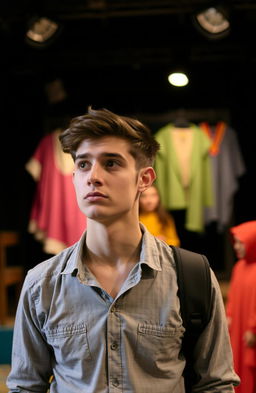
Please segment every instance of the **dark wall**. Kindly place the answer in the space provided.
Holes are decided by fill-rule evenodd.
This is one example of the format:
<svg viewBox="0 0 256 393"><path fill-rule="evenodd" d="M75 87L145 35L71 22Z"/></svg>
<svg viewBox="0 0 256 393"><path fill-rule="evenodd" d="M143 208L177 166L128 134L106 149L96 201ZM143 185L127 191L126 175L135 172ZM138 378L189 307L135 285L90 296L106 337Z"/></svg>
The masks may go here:
<svg viewBox="0 0 256 393"><path fill-rule="evenodd" d="M3 36L1 31L2 54L0 95L2 99L1 150L2 165L1 200L1 230L20 230L22 241L21 263L28 267L32 266L44 258L40 245L26 231L35 188L35 184L24 167L43 135L51 129L58 119L84 113L89 104L107 108L121 114L131 114L143 119L147 115L156 116L158 120L149 122L153 133L164 120L164 114L182 108L188 111L220 111L228 113L230 125L236 130L247 171L240 181L240 187L235 196L232 225L248 220L256 219L256 191L254 187L256 161L254 144L255 124L255 107L254 98L256 87L255 58L248 36L254 30L253 17L250 24L244 19L245 15L237 15L238 29L233 28L231 36L219 42L208 42L194 30L187 16L172 15L164 15L159 28L155 29L156 21L154 16L129 18L79 20L67 25L59 39L51 47L40 50L26 46L21 35L19 24L15 23ZM210 228L207 239L189 239L188 243L191 247L197 244L197 249L213 256L216 269L223 270L227 253L230 255L230 250L226 251L227 242L217 237L214 229ZM171 87L167 81L167 75L172 66L176 66L179 62L185 64L190 76L190 84L182 89ZM50 104L45 89L46 85L56 78L61 78L68 97L57 104Z"/></svg>

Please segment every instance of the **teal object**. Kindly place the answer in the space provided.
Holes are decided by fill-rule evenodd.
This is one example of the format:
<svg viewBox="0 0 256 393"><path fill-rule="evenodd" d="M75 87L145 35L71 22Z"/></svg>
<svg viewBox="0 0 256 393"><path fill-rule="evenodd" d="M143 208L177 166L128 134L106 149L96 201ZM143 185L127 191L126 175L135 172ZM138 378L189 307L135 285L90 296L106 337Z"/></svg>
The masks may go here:
<svg viewBox="0 0 256 393"><path fill-rule="evenodd" d="M12 340L13 338L13 328L4 327L0 327L0 364L11 364Z"/></svg>

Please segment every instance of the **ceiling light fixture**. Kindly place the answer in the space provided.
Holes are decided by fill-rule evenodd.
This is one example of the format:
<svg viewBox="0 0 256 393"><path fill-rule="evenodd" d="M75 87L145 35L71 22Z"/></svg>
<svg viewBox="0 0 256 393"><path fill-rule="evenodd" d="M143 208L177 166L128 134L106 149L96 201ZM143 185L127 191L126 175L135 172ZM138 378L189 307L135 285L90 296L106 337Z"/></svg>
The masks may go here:
<svg viewBox="0 0 256 393"><path fill-rule="evenodd" d="M27 29L26 36L26 42L32 46L39 47L44 47L49 45L56 37L60 30L60 25L56 22L52 20L47 17L41 17L39 18L35 18L30 21L28 31Z"/></svg>
<svg viewBox="0 0 256 393"><path fill-rule="evenodd" d="M189 82L189 80L186 74L182 72L176 72L169 74L168 79L169 83L173 85L173 86L180 87L186 86Z"/></svg>
<svg viewBox="0 0 256 393"><path fill-rule="evenodd" d="M229 19L228 10L223 5L217 5L200 11L193 15L193 20L194 24L199 31L209 39L219 39L225 37L230 31L230 23Z"/></svg>

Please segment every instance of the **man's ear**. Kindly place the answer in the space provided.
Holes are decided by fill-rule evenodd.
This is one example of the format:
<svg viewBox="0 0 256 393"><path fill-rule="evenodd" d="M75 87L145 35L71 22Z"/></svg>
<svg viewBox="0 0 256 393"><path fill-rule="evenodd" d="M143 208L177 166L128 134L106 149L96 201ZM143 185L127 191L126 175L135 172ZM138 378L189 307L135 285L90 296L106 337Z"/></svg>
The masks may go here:
<svg viewBox="0 0 256 393"><path fill-rule="evenodd" d="M153 168L151 167L145 167L147 168L142 168L140 173L139 178L138 191L141 192L145 191L148 187L150 187L156 178L156 174Z"/></svg>

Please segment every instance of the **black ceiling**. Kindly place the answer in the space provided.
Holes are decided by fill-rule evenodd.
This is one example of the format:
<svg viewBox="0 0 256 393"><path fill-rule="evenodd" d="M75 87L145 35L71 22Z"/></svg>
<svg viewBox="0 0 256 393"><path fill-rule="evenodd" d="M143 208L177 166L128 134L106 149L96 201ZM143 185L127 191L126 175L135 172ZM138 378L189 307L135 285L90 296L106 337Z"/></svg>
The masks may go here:
<svg viewBox="0 0 256 393"><path fill-rule="evenodd" d="M222 105L226 105L228 100L232 100L235 94L245 94L244 81L250 86L254 86L250 78L254 73L256 61L256 46L254 42L256 35L256 1L233 0L223 2L229 7L231 22L231 32L225 39L211 41L197 31L192 21L192 16L195 11L207 5L212 5L212 1L202 0L151 0L127 1L113 0L49 0L40 2L20 0L13 1L9 0L0 4L0 34L2 50L2 65L11 80L29 92L37 84L42 86L48 81L57 77L62 79L68 92L76 106L81 97L89 102L101 98L117 105L120 101L138 104L143 99L147 108L158 107L163 100L173 100L173 105L178 106L198 100L201 106L207 96L209 106L220 94L220 87L224 92ZM31 47L26 44L24 38L29 18L36 16L50 16L61 24L62 31L52 45L42 49ZM172 89L166 79L168 72L175 67L182 67L189 72L191 83L182 93Z"/></svg>

